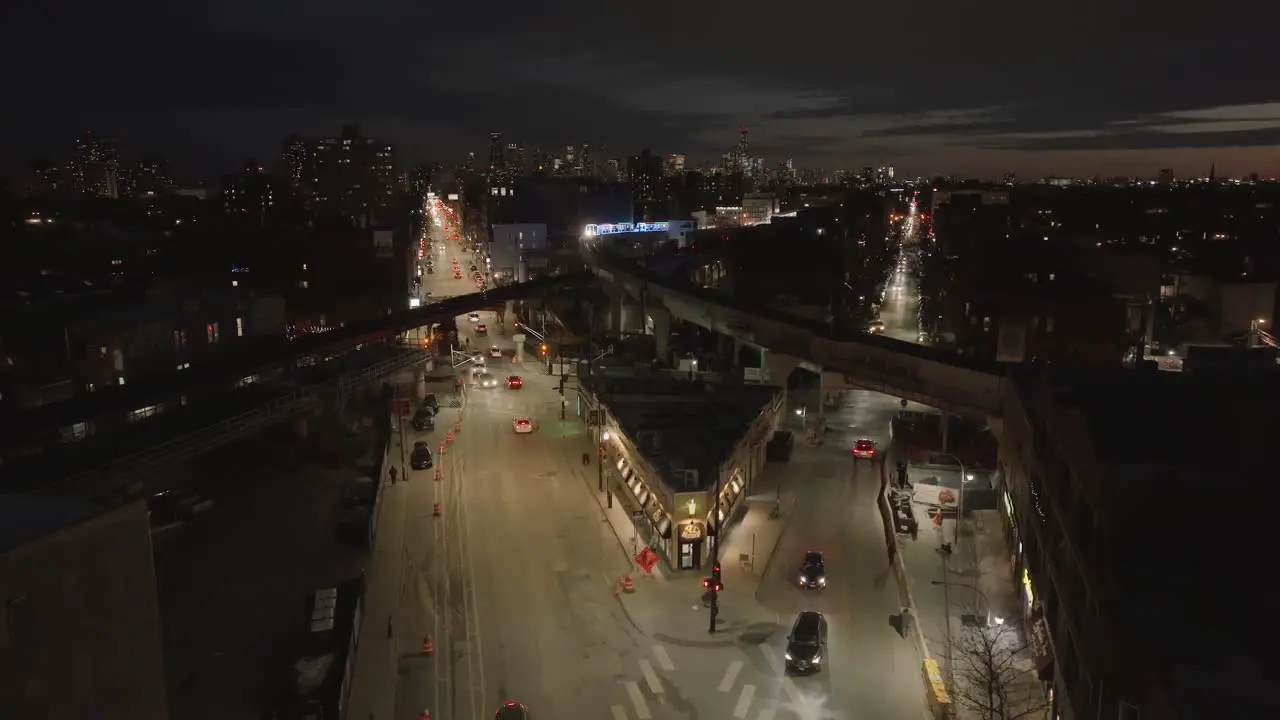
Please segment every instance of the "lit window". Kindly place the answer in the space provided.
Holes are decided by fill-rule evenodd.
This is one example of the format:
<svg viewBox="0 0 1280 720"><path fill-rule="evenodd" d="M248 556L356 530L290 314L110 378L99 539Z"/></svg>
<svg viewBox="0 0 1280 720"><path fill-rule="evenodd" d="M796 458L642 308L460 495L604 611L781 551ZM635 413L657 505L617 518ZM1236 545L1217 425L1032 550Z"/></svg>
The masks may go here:
<svg viewBox="0 0 1280 720"><path fill-rule="evenodd" d="M209 323L206 327L208 344L216 344L220 339L218 323Z"/></svg>
<svg viewBox="0 0 1280 720"><path fill-rule="evenodd" d="M244 337L244 332L243 317L237 317L235 322L236 326L236 337Z"/></svg>

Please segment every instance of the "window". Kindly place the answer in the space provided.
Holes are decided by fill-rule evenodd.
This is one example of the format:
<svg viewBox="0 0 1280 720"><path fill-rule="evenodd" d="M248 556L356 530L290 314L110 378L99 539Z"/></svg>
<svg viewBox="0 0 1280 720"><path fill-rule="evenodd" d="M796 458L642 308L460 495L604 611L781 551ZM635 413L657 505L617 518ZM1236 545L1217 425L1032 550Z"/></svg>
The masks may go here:
<svg viewBox="0 0 1280 720"><path fill-rule="evenodd" d="M185 330L178 329L173 331L174 350L180 350L185 349L187 342Z"/></svg>
<svg viewBox="0 0 1280 720"><path fill-rule="evenodd" d="M232 280L230 285L234 288L238 287L238 280Z"/></svg>
<svg viewBox="0 0 1280 720"><path fill-rule="evenodd" d="M992 324L992 320L990 316L985 316L982 323L984 332L990 332Z"/></svg>
<svg viewBox="0 0 1280 720"><path fill-rule="evenodd" d="M209 323L206 327L208 344L216 344L220 338L218 323L214 322L215 323Z"/></svg>
<svg viewBox="0 0 1280 720"><path fill-rule="evenodd" d="M237 317L235 321L236 331L236 337L244 337L244 326L242 317Z"/></svg>
<svg viewBox="0 0 1280 720"><path fill-rule="evenodd" d="M302 289L308 289L309 285L308 281L304 280L303 280L299 282L299 288Z"/></svg>

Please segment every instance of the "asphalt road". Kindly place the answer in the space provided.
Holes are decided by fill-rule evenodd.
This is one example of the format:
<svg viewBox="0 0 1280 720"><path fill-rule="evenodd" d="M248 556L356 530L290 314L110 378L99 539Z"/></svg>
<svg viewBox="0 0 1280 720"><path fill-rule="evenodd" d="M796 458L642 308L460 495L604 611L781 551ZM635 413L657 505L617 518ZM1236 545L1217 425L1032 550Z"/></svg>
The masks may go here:
<svg viewBox="0 0 1280 720"><path fill-rule="evenodd" d="M436 717L488 718L500 704L513 699L528 705L537 717L607 717L626 700L626 688L617 680L638 661L640 635L629 623L611 593L629 564L589 492L580 456L589 446L583 425L574 418L562 420L557 380L546 375L538 364L515 365L510 333L498 334L495 313L484 311L480 320L490 326L490 337L478 338L464 315L458 322L473 349L500 346L505 358L487 360L491 373L501 379L516 373L527 381L523 389L469 387L460 432L443 459L444 481L431 483L443 515L434 519L435 550L423 571L425 591L434 605L438 640L435 662L405 667L402 687L437 687ZM523 415L534 421L535 432L516 435L512 420ZM421 706L415 698L404 704L406 712Z"/></svg>
<svg viewBox="0 0 1280 720"><path fill-rule="evenodd" d="M789 472L802 478L792 485L796 498L775 557L762 581L758 601L778 614L786 629L801 610L817 610L828 616L830 636L823 671L810 677L782 678L781 665L785 637L773 638L772 655L753 665L760 684L781 686L779 716L806 718L919 718L924 711L922 682L913 647L893 630L889 617L899 611L898 591L886 554L883 527L877 505L880 475L878 462L853 461L849 448L857 437L870 437L887 448L890 418L901 408L898 399L865 391L847 391L843 408L828 414L829 432L823 446L814 452L797 453L794 461L806 464ZM828 581L825 591L803 591L797 586L799 563L805 551L819 550L825 553Z"/></svg>

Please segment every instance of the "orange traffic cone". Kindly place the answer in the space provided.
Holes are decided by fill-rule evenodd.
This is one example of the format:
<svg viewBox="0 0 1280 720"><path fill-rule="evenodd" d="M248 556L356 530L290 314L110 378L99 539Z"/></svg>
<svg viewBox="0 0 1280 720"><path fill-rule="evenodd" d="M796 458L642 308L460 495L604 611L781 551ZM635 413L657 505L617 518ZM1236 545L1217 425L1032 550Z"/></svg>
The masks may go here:
<svg viewBox="0 0 1280 720"><path fill-rule="evenodd" d="M419 720L432 720L432 717L430 711L425 709L418 716Z"/></svg>
<svg viewBox="0 0 1280 720"><path fill-rule="evenodd" d="M422 643L422 652L427 655L431 655L434 651L434 644L430 636L424 636Z"/></svg>
<svg viewBox="0 0 1280 720"><path fill-rule="evenodd" d="M622 591L626 593L633 593L635 589L633 579L629 574L622 579L621 587L622 585Z"/></svg>
<svg viewBox="0 0 1280 720"><path fill-rule="evenodd" d="M933 511L933 515L932 522L935 527L941 527L943 523L943 518L941 508L938 508Z"/></svg>
<svg viewBox="0 0 1280 720"><path fill-rule="evenodd" d="M438 454L440 455L444 455L445 453L445 449L446 447L444 443L440 443L438 446Z"/></svg>
<svg viewBox="0 0 1280 720"><path fill-rule="evenodd" d="M435 474L434 476L436 481L441 481L443 478L442 468L438 466L435 469Z"/></svg>
<svg viewBox="0 0 1280 720"><path fill-rule="evenodd" d="M442 512L442 506L440 502L435 502L433 506L433 516L437 517L441 516Z"/></svg>
<svg viewBox="0 0 1280 720"><path fill-rule="evenodd" d="M453 428L454 433L455 432L460 432L460 418L459 420L455 420Z"/></svg>
<svg viewBox="0 0 1280 720"><path fill-rule="evenodd" d="M453 432L449 431L446 436L446 442L447 444L451 444L453 440Z"/></svg>

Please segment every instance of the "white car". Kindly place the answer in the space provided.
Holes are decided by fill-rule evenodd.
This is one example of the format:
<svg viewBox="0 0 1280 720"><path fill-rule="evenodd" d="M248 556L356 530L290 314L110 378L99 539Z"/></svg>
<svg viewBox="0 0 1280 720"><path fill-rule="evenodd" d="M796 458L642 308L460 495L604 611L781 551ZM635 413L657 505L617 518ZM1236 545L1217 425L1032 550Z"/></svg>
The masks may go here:
<svg viewBox="0 0 1280 720"><path fill-rule="evenodd" d="M472 312L468 314L468 321L471 323L480 323L480 317L478 312Z"/></svg>
<svg viewBox="0 0 1280 720"><path fill-rule="evenodd" d="M513 428L515 433L520 434L529 433L533 432L533 423L528 417L516 417L513 421Z"/></svg>
<svg viewBox="0 0 1280 720"><path fill-rule="evenodd" d="M496 346L494 346L489 349L489 353L490 357L497 358L502 358L502 353L501 349Z"/></svg>
<svg viewBox="0 0 1280 720"><path fill-rule="evenodd" d="M885 331L885 323L880 320L875 320L868 324L867 332L873 334L883 334Z"/></svg>
<svg viewBox="0 0 1280 720"><path fill-rule="evenodd" d="M497 379L492 375L486 372L478 375L477 378L477 385L484 388L493 388L497 386Z"/></svg>

